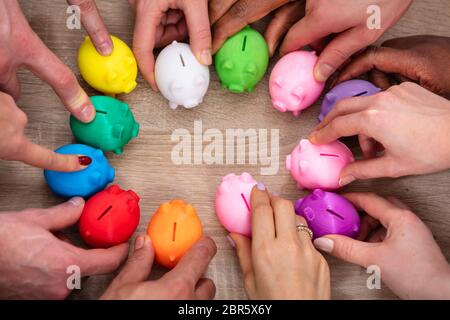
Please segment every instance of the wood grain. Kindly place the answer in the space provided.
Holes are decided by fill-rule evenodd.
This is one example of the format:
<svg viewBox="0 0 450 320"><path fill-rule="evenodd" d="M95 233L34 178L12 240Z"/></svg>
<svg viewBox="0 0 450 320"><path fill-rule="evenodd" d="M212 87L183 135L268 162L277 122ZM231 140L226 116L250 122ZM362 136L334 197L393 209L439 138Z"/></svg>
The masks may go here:
<svg viewBox="0 0 450 320"><path fill-rule="evenodd" d="M302 137L306 137L315 124L319 105L310 108L296 120L291 115L278 113L271 106L268 93L268 75L252 94L234 95L221 89L216 75L213 71L211 86L202 106L191 110L178 109L172 112L163 98L151 90L140 76L138 88L130 94L118 97L129 104L141 126L140 136L126 147L124 155L118 156L109 153L108 157L117 171L116 182L124 188L131 188L141 196L141 222L137 232L145 232L150 217L161 203L174 198L184 198L195 206L202 220L205 233L213 237L218 247L218 253L209 267L208 274L215 282L217 287L216 299L241 299L245 298L239 266L233 249L226 240L226 233L220 225L214 213L214 192L222 176L230 172L248 171L268 185L270 189L293 201L302 195L296 188L293 180L283 166L285 157ZM228 128L279 129L280 137L279 173L273 176L260 176L259 165L174 165L171 160L171 153L174 143L169 140L174 129L185 128L192 132L195 119L203 122L203 129L216 128L223 132ZM450 171L437 174L393 180L387 179L356 183L343 191L371 191L386 195L397 196L406 202L427 224L432 230L445 255L450 258ZM68 126L68 114L52 90L29 72L21 71L22 97L19 104L29 117L28 134L36 143L52 148L74 141ZM76 73L89 94L96 94L80 78L76 63L77 48L84 38L84 30L68 30L65 26L66 16L66 5L64 0L21 1L25 13L34 29L48 46ZM47 207L63 201L51 195L44 181L42 171L19 163L0 162L0 210L5 211L36 207ZM415 2L406 15L383 39L416 34L434 34L450 36L450 13L448 0L421 0ZM330 264L332 276L332 298L337 299L383 299L396 297L383 285L382 290L367 290L366 285L367 276L364 269L326 257ZM125 0L97 0L98 6L109 30L129 44L132 40L133 14ZM91 277L83 281L83 289L70 295L74 299L96 299L107 286L113 275ZM75 242L81 243L74 228L68 231ZM157 267L151 277L159 277L163 271ZM353 142L353 150L358 153Z"/></svg>

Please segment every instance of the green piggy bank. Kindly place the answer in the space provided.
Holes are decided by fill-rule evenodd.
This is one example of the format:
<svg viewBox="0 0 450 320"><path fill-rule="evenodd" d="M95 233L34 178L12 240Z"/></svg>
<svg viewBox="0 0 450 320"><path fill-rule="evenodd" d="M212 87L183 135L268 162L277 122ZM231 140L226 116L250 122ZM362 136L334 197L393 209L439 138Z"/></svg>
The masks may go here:
<svg viewBox="0 0 450 320"><path fill-rule="evenodd" d="M215 55L215 67L223 87L227 88L233 93L251 92L266 73L269 62L269 51L267 43L261 34L249 26L247 26L235 35L227 39L223 45Z"/></svg>
<svg viewBox="0 0 450 320"><path fill-rule="evenodd" d="M112 151L117 154L123 153L123 146L127 144L131 139L137 137L139 130L139 126L127 104L111 97L103 96L94 96L90 98L96 110L96 115L93 121L89 123L84 123L72 116L70 118L70 127L77 141L84 144L106 151Z"/></svg>

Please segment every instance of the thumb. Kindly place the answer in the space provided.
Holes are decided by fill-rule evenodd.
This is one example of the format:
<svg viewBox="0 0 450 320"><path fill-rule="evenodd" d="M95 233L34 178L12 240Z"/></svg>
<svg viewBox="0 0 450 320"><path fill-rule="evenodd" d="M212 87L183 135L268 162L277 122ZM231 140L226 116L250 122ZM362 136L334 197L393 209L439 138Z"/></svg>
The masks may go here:
<svg viewBox="0 0 450 320"><path fill-rule="evenodd" d="M134 251L132 255L128 259L128 260L120 273L114 281L116 282L120 282L120 284L133 283L141 282L147 280L150 274L152 268L154 257L154 251L150 237L146 235L141 234L136 238L135 243Z"/></svg>
<svg viewBox="0 0 450 320"><path fill-rule="evenodd" d="M237 254L243 277L244 282L244 286L249 296L253 297L256 290L255 283L254 274L253 270L251 240L243 235L231 233L229 236L230 241L236 249Z"/></svg>
<svg viewBox="0 0 450 320"><path fill-rule="evenodd" d="M396 177L394 164L385 156L377 158L357 161L349 164L342 170L339 182L339 185L342 187L347 185L358 179L371 179L385 177Z"/></svg>
<svg viewBox="0 0 450 320"><path fill-rule="evenodd" d="M344 261L366 267L371 264L372 251L374 248L374 244L355 240L351 238L339 235L327 235L327 236L315 239L313 243L316 248L320 250L330 254Z"/></svg>

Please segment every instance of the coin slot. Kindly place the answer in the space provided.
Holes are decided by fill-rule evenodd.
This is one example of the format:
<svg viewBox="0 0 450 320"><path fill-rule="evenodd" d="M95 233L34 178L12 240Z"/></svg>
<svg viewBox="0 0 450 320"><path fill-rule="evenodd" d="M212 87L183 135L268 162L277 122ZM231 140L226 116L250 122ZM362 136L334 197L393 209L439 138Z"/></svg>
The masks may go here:
<svg viewBox="0 0 450 320"><path fill-rule="evenodd" d="M320 156L325 157L334 157L339 158L339 155L334 154L320 153Z"/></svg>
<svg viewBox="0 0 450 320"><path fill-rule="evenodd" d="M176 236L176 230L177 224L175 221L173 225L172 237L172 241L175 242Z"/></svg>
<svg viewBox="0 0 450 320"><path fill-rule="evenodd" d="M105 114L106 116L107 112L106 111L96 110L96 113Z"/></svg>
<svg viewBox="0 0 450 320"><path fill-rule="evenodd" d="M345 220L344 217L341 216L341 215L330 209L326 209L327 212L333 215L342 220Z"/></svg>
<svg viewBox="0 0 450 320"><path fill-rule="evenodd" d="M245 36L243 40L242 51L244 52L246 49L247 40L247 36Z"/></svg>
<svg viewBox="0 0 450 320"><path fill-rule="evenodd" d="M181 53L179 55L182 66L185 67L185 65L186 67L185 62Z"/></svg>
<svg viewBox="0 0 450 320"><path fill-rule="evenodd" d="M363 91L365 92L361 92L357 94L353 95L353 97L358 97L364 95L368 93L368 91Z"/></svg>
<svg viewBox="0 0 450 320"><path fill-rule="evenodd" d="M250 210L251 212L250 206L248 202L243 193L241 193L241 196L249 212Z"/></svg>
<svg viewBox="0 0 450 320"><path fill-rule="evenodd" d="M97 220L100 221L112 208L111 204L110 206L105 209L98 218Z"/></svg>

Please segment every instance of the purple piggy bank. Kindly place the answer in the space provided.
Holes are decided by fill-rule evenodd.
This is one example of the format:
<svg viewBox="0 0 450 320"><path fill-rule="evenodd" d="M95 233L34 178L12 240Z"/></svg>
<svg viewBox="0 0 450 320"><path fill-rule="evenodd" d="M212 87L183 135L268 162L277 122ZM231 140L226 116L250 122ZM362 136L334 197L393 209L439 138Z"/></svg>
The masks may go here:
<svg viewBox="0 0 450 320"><path fill-rule="evenodd" d="M313 233L314 239L330 234L337 234L355 238L358 236L360 228L360 220L358 212L348 200L337 194L324 191L320 189L315 189L312 193L304 198L297 201L295 205L296 214L304 217L307 222L309 227Z"/></svg>
<svg viewBox="0 0 450 320"><path fill-rule="evenodd" d="M332 110L336 103L343 99L353 97L366 96L370 96L380 92L382 90L367 81L361 80L351 80L340 83L336 86L327 93L324 98L321 107L321 112L318 118L321 123L327 114Z"/></svg>

